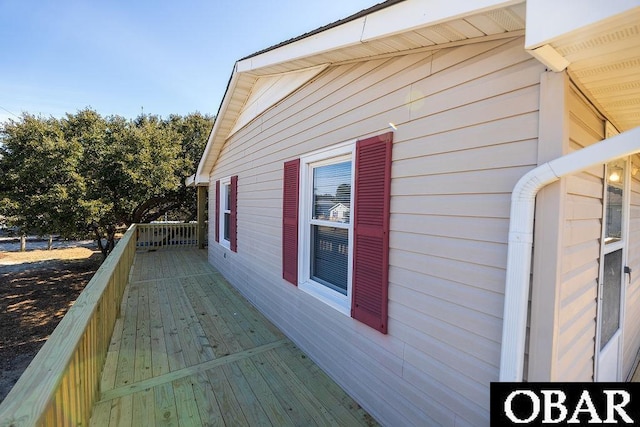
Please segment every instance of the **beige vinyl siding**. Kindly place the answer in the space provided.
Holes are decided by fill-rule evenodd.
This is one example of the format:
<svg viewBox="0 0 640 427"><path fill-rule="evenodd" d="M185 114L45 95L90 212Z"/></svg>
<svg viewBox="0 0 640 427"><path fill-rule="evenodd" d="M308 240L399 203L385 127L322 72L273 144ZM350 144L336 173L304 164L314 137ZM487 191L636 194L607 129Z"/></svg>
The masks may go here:
<svg viewBox="0 0 640 427"><path fill-rule="evenodd" d="M522 38L476 44L427 53L421 53L331 67L243 127L225 144L211 176L212 183L225 176L238 175L238 253L230 252L210 240L209 259L229 280L378 420L387 425L489 425L489 383L498 379L510 192L517 179L536 165L538 83L544 68L524 51ZM389 335L384 335L336 311L281 279L282 174L284 162L321 148L386 132L391 121L398 128L394 136L391 202Z"/></svg>
<svg viewBox="0 0 640 427"><path fill-rule="evenodd" d="M564 221L562 236L558 322L558 342L556 374L555 381L593 381L597 306L597 299L601 230L603 208L602 203L604 166L597 166L586 171L567 177L565 183L566 193L564 197ZM569 90L569 121L570 151L575 151L593 144L604 139L604 121L573 87Z"/></svg>
<svg viewBox="0 0 640 427"><path fill-rule="evenodd" d="M627 265L632 269L631 280L626 277L626 303L624 315L624 331L623 338L624 342L623 353L623 379L632 372L640 349L640 172L640 156L636 155L631 157L631 180L629 224Z"/></svg>

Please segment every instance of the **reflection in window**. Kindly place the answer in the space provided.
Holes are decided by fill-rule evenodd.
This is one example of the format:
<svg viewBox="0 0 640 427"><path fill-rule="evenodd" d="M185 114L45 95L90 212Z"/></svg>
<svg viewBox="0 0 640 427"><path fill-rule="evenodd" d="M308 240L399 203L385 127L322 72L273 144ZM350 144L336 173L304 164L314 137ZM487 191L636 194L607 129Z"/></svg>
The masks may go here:
<svg viewBox="0 0 640 427"><path fill-rule="evenodd" d="M310 279L344 296L348 295L349 269L349 252L351 193L352 171L352 163L351 158L347 156L326 161L312 166L312 202L310 224Z"/></svg>
<svg viewBox="0 0 640 427"><path fill-rule="evenodd" d="M621 294L622 272L622 251L621 249L605 255L604 259L602 301L601 329L600 348L602 350L620 327L620 310Z"/></svg>
<svg viewBox="0 0 640 427"><path fill-rule="evenodd" d="M230 233L231 211L231 186L229 181L222 183L221 187L221 198L220 202L222 215L222 220L221 224L223 240L230 241Z"/></svg>
<svg viewBox="0 0 640 427"><path fill-rule="evenodd" d="M623 212L623 194L625 171L625 162L621 160L607 164L607 176L605 226L605 243L610 243L621 240L622 236Z"/></svg>
<svg viewBox="0 0 640 427"><path fill-rule="evenodd" d="M312 219L345 223L349 223L350 219L351 179L351 161L337 163L324 166L318 166L313 169L313 208Z"/></svg>

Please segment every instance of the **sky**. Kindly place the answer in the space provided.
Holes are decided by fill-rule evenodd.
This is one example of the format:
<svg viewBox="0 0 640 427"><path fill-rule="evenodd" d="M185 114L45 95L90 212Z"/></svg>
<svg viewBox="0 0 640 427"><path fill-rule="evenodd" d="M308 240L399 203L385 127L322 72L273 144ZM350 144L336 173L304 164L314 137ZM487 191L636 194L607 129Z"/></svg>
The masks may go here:
<svg viewBox="0 0 640 427"><path fill-rule="evenodd" d="M238 59L345 17L378 3L383 0L40 0L0 0L0 122L17 118L24 112L38 115L60 117L88 107L105 116L116 114L132 119L142 113L167 117L171 114L185 115L195 111L216 115L234 65Z"/></svg>

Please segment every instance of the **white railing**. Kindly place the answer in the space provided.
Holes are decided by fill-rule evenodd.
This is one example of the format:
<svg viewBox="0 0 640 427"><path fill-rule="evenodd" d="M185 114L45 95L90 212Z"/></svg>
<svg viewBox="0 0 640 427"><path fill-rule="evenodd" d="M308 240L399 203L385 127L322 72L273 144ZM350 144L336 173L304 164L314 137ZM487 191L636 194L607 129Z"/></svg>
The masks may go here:
<svg viewBox="0 0 640 427"><path fill-rule="evenodd" d="M198 243L197 223L154 223L150 224L138 224L136 230L137 242L136 246L139 248L147 248L151 249L185 247L197 247Z"/></svg>

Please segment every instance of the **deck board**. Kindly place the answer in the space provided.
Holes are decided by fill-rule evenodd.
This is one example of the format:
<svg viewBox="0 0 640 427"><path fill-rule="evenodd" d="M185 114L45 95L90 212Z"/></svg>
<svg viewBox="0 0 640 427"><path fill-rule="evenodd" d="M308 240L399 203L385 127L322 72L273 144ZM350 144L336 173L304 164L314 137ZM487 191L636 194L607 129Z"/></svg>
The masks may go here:
<svg viewBox="0 0 640 427"><path fill-rule="evenodd" d="M152 376L157 377L165 374L169 372L169 360L165 336L165 328L163 323L159 289L158 286L150 286L149 293L149 303L150 325L151 343L152 365Z"/></svg>
<svg viewBox="0 0 640 427"><path fill-rule="evenodd" d="M136 256L122 305L122 314L116 325L103 373L100 399L96 402L91 422L92 426L155 425L272 425L276 426L313 425L376 425L375 421L258 311L239 295L206 260L206 252L195 249L139 252Z"/></svg>
<svg viewBox="0 0 640 427"><path fill-rule="evenodd" d="M224 423L221 411L218 404L218 401L214 393L208 376L206 372L200 372L193 376L194 381L192 382L193 386L194 396L199 411L200 419L203 425L218 426L223 425Z"/></svg>

